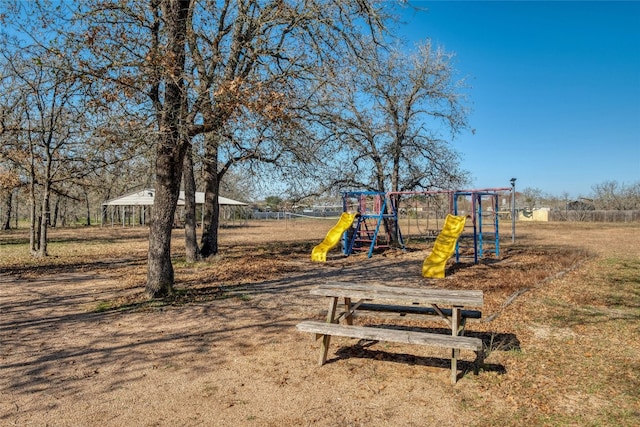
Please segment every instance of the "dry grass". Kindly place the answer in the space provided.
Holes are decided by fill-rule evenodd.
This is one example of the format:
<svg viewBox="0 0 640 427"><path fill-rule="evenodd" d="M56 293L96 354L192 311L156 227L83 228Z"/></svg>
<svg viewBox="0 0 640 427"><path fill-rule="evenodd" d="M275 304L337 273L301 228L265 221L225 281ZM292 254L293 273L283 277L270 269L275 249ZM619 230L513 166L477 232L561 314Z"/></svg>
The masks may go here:
<svg viewBox="0 0 640 427"><path fill-rule="evenodd" d="M177 294L170 300L146 301L142 296L146 272L147 229L98 228L52 231L51 257L35 260L28 255L23 231L0 234L0 302L5 309L0 324L2 337L0 390L7 398L0 408L0 424L115 425L143 420L151 425L455 425L638 425L640 421L640 224L519 224L515 245L504 238L499 259L490 257L477 264L450 264L445 280L437 281L419 278L421 261L429 253L428 245L413 243L406 253L394 249L368 259L362 255L345 258L334 252L326 264L310 264L309 253L333 224L328 221L256 222L247 227L221 230L221 254L208 261L191 264L184 261L181 230L175 230L174 243ZM480 376L467 375L454 387L448 386L447 357L410 346L380 344L371 348L356 346L350 340L336 340L331 351L337 358L319 370L315 365L317 346L292 328L299 319L321 317L325 302L308 296L308 288L320 280L338 279L484 290L483 320L469 325L470 333L482 337L489 353ZM116 403L133 397L143 406L140 411L118 418ZM164 382L178 396L159 393L144 399L145 389ZM94 335L69 329L68 316L80 316L82 326L100 332ZM99 360L83 359L87 345L103 355ZM75 393L82 393L96 407L82 409ZM136 372L118 364L127 359ZM37 322L54 325L33 329ZM133 373L146 371L144 380ZM44 397L38 404L30 396Z"/></svg>

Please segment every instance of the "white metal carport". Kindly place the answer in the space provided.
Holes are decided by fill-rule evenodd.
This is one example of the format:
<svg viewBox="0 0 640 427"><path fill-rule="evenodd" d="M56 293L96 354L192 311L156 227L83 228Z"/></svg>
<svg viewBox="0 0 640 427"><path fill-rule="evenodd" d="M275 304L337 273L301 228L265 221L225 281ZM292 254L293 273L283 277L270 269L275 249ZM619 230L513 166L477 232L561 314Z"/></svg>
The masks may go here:
<svg viewBox="0 0 640 427"><path fill-rule="evenodd" d="M130 224L145 224L148 208L154 204L155 189L145 189L139 191L133 192L107 201L102 204L103 210L107 212L111 207L111 225L114 225L115 209L120 209L122 225L126 226L128 218ZM221 196L217 199L221 207L242 207L249 206L245 203ZM197 207L204 205L205 196L204 192L196 192L195 199ZM181 190L178 201L178 206L184 206L185 202L185 193ZM108 215L103 215L103 226L104 220Z"/></svg>

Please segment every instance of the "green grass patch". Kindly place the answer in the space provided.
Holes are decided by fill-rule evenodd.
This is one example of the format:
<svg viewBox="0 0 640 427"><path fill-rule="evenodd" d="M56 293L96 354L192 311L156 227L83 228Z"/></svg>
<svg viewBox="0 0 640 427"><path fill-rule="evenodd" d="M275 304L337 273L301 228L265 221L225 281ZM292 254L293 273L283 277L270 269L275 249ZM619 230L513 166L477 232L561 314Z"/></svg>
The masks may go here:
<svg viewBox="0 0 640 427"><path fill-rule="evenodd" d="M98 303L93 311L99 313L108 311L112 309L114 303L111 301L102 301Z"/></svg>

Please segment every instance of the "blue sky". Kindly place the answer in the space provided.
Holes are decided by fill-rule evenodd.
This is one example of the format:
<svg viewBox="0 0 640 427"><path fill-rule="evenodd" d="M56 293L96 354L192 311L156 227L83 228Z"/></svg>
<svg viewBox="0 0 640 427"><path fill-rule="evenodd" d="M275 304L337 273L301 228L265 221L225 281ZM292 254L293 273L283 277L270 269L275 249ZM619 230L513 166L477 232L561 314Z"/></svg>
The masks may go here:
<svg viewBox="0 0 640 427"><path fill-rule="evenodd" d="M417 1L409 3L428 10L417 12L405 8L402 17L406 24L400 34L411 42L430 38L435 44L456 55L454 64L460 77L468 77L471 112L469 119L475 135L468 132L455 138L454 146L463 156L462 167L472 173L475 188L508 187L510 178L515 177L517 189L536 188L547 194L560 197L566 192L572 197L591 195L593 185L613 180L624 186L640 182L640 2L514 1L487 2L483 1Z"/></svg>

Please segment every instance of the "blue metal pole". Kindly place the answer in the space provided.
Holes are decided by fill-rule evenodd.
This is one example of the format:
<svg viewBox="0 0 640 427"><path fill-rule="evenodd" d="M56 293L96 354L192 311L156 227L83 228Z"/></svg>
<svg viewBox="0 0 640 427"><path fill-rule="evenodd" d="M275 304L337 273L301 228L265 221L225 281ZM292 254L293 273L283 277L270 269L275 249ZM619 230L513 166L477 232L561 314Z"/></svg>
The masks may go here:
<svg viewBox="0 0 640 427"><path fill-rule="evenodd" d="M483 232L482 201L482 193L477 193L477 212L476 214L478 218L478 253L476 256L476 264L478 259L483 257Z"/></svg>
<svg viewBox="0 0 640 427"><path fill-rule="evenodd" d="M495 254L497 258L499 255L499 217L498 213L499 199L498 201L499 195L495 193L494 198L494 202L493 213L494 217L495 243Z"/></svg>

